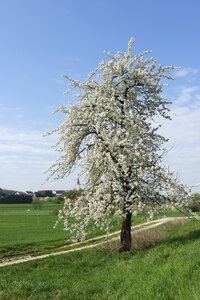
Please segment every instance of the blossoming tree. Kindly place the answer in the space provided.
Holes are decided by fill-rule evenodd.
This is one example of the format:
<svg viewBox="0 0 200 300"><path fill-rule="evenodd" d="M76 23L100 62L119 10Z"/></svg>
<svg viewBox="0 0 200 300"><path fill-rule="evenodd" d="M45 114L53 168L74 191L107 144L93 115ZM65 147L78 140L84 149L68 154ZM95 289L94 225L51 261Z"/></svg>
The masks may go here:
<svg viewBox="0 0 200 300"><path fill-rule="evenodd" d="M65 93L69 93L73 89L79 89L78 102L65 107L61 107L57 110L66 114L65 122L52 131L57 133L60 137L55 147L60 154L59 159L50 167L50 176L56 173L56 178L61 178L70 174L76 166L80 166L84 177L85 183L82 195L74 200L66 199L64 207L58 216L64 219L64 227L75 234L76 238L84 240L89 223L109 230L111 222L110 216L123 218L121 233L121 242L120 251L129 251L131 246L131 219L138 211L147 212L151 218L158 207L166 208L170 204L180 207L188 203L188 195L183 185L179 184L178 180L168 169L161 165L164 150L163 145L167 140L157 132L160 126L155 127L154 118L157 114L168 119L169 103L162 95L162 88L168 84L163 83L163 79L173 79L168 73L170 69L177 68L172 66L164 67L157 65L157 61L149 57L149 51L133 56L133 47L134 39L130 39L127 53L118 52L114 57L107 53L108 61L102 61L94 71L90 73L86 82L79 81L65 76L70 82L71 88ZM75 217L77 222L69 226L68 221L69 216Z"/></svg>

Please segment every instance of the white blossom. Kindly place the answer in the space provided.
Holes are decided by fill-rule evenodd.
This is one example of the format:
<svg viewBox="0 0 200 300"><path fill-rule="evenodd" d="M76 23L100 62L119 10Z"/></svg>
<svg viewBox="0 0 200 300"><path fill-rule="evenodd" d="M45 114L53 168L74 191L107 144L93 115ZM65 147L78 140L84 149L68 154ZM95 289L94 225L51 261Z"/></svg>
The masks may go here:
<svg viewBox="0 0 200 300"><path fill-rule="evenodd" d="M64 75L70 82L70 88L66 93L74 89L79 90L77 103L64 107L60 107L57 111L63 112L66 116L66 120L50 133L56 132L60 137L54 148L60 153L60 158L49 168L50 176L55 175L57 179L62 178L69 175L75 167L80 166L85 180L85 185L82 195L74 200L66 199L63 210L59 212L59 219L64 219L65 229L75 234L76 239L85 240L88 225L92 224L110 231L110 216L116 217L125 216L128 211L137 216L138 211L149 214L149 218L153 218L154 212L161 208L166 208L170 204L178 208L186 207L189 202L189 196L184 185L180 184L175 176L165 167L160 164L164 153L163 144L168 140L157 132L160 126L154 126L153 117L158 114L165 118L170 119L168 114L170 102L162 96L162 91L165 84L162 79L172 79L168 72L176 67L171 66L163 67L152 58L144 57L149 55L150 51L146 51L138 55L132 55L134 39L130 39L127 53L118 53L114 56L107 52L108 61L102 61L96 69L90 73L86 82L78 81ZM78 221L71 224L67 221L73 216Z"/></svg>

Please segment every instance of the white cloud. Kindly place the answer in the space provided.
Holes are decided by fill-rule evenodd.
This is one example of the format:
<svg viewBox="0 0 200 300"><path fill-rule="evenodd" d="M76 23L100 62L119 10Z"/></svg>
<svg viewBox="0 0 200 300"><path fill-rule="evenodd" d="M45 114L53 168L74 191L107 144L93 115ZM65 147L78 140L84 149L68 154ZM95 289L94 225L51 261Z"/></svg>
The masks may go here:
<svg viewBox="0 0 200 300"><path fill-rule="evenodd" d="M10 106L0 103L0 114L4 114L2 115L9 114L14 114L16 118L20 119L21 118L24 116L23 113L22 109L19 107L14 106Z"/></svg>
<svg viewBox="0 0 200 300"><path fill-rule="evenodd" d="M43 172L52 164L56 157L55 153L51 147L55 141L55 137L49 137L44 138L41 132L33 131L21 131L17 129L3 126L0 126L0 161L1 165L0 172L0 177L4 176L5 172L13 172L17 171L19 172L23 172L23 168L29 171L30 175L33 170L37 169L41 172Z"/></svg>
<svg viewBox="0 0 200 300"><path fill-rule="evenodd" d="M170 121L167 120L163 122L163 126L161 130L163 134L170 138L172 144L173 143L184 145L192 144L193 145L197 143L200 143L200 107L194 105L190 106L184 106L184 107L175 105L171 111L171 114L172 120Z"/></svg>
<svg viewBox="0 0 200 300"><path fill-rule="evenodd" d="M198 92L200 90L200 86L187 87L183 86L184 87L180 87L178 93L179 91L179 95L176 100L175 99L176 104L184 104L189 102L192 101L194 102L197 98L199 95L197 94L196 96L195 92Z"/></svg>
<svg viewBox="0 0 200 300"><path fill-rule="evenodd" d="M176 70L175 72L175 76L178 77L194 76L195 75L198 73L198 69L196 68L189 68L191 67L185 68L186 67L179 69L181 70Z"/></svg>
<svg viewBox="0 0 200 300"><path fill-rule="evenodd" d="M18 190L31 190L36 191L40 189L74 189L77 178L77 175L74 173L66 179L60 180L50 180L44 184L47 177L46 171L56 159L57 155L51 147L56 141L56 136L52 136L43 137L43 132L23 130L23 131L13 128L4 126L0 126L0 179L1 177L0 187L3 188Z"/></svg>
<svg viewBox="0 0 200 300"><path fill-rule="evenodd" d="M52 154L53 150L47 148L35 147L21 143L21 144L14 143L10 143L8 144L0 144L0 152L6 152L21 153L38 154Z"/></svg>
<svg viewBox="0 0 200 300"><path fill-rule="evenodd" d="M45 146L52 145L53 142L54 144L55 137L51 136L43 137L43 133L42 132L34 131L22 131L17 129L4 126L0 126L0 144L3 140L3 142L17 142L26 144L41 145L47 145Z"/></svg>
<svg viewBox="0 0 200 300"><path fill-rule="evenodd" d="M168 154L168 162L169 160L172 165L177 165L182 164L187 165L187 171L189 166L190 168L191 166L195 167L196 164L200 165L200 155L199 157L200 149L200 145L193 146L189 146L185 145L186 146L175 146Z"/></svg>
<svg viewBox="0 0 200 300"><path fill-rule="evenodd" d="M36 171L42 173L52 164L52 161L47 159L45 161L43 157L33 156L28 156L24 158L19 155L6 155L8 156L3 155L5 156L0 156L1 172L7 173L14 172L18 172L18 174L22 174L26 169L31 174Z"/></svg>
<svg viewBox="0 0 200 300"><path fill-rule="evenodd" d="M167 138L169 138L169 142L166 145L168 149L172 148L167 154L164 160L165 164L169 165L171 170L179 173L181 181L186 184L194 184L200 182L200 111L200 105L198 95L200 89L199 85L194 87L182 87L177 89L180 93L178 100L174 102L174 105L171 105L170 117L171 116L173 120L161 120L160 117L157 121L162 124L160 131L161 134ZM197 188L192 191L200 191L200 188Z"/></svg>

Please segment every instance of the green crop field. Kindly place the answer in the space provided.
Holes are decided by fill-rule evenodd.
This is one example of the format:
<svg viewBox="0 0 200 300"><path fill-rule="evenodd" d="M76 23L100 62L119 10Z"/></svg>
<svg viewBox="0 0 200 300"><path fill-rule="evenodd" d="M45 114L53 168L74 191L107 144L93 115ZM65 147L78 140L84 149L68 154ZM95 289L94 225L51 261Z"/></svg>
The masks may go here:
<svg viewBox="0 0 200 300"><path fill-rule="evenodd" d="M55 230L53 227L58 217L51 212L54 210L61 209L62 205L49 203L43 206L42 210L34 210L31 204L0 204L0 230L1 234L0 241L0 255L1 257L7 254L12 254L20 252L27 252L47 247L53 247L62 243L66 242L67 237L68 239L67 233L63 231L60 224Z"/></svg>
<svg viewBox="0 0 200 300"><path fill-rule="evenodd" d="M192 221L190 223L168 230L168 235L166 239L149 248L143 249L133 252L119 254L116 249L99 247L95 248L44 259L1 268L0 293L0 299L6 300L13 299L61 299L73 299L77 300L86 299L94 299L153 300L195 300L200 299L200 221Z"/></svg>
<svg viewBox="0 0 200 300"><path fill-rule="evenodd" d="M38 253L45 252L62 246L68 244L69 233L63 230L63 224L59 224L55 229L53 228L57 220L57 215L53 214L53 211L58 210L62 208L62 204L45 203L41 210L34 210L32 204L0 204L0 259L11 256ZM93 237L104 233L106 232L97 229L87 237ZM142 217L140 216L133 219L133 224L142 223ZM120 224L115 220L113 220L114 226L112 230L114 231L120 228Z"/></svg>
<svg viewBox="0 0 200 300"><path fill-rule="evenodd" d="M59 224L54 230L53 226L57 220L57 216L52 212L62 208L62 204L56 204L45 202L41 210L34 210L32 204L0 204L0 259L11 256L30 254L32 255L50 251L51 249L55 249L68 243L69 233L63 230L63 224ZM144 222L143 217L140 215L133 218L132 225ZM121 225L120 220L113 220L114 226L111 231L119 230ZM94 232L88 235L89 238L105 233L97 228ZM168 215L181 215L178 213L168 213Z"/></svg>

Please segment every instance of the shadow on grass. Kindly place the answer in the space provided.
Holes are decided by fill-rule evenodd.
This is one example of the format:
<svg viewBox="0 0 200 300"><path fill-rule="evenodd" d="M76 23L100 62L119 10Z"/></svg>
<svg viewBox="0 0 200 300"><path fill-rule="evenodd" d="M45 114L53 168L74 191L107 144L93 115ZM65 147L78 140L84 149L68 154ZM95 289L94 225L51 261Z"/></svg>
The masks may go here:
<svg viewBox="0 0 200 300"><path fill-rule="evenodd" d="M186 234L184 234L181 236L172 237L164 241L164 243L169 245L170 244L176 243L176 242L180 244L180 243L183 244L187 244L198 239L200 239L200 229L198 230L192 231Z"/></svg>

